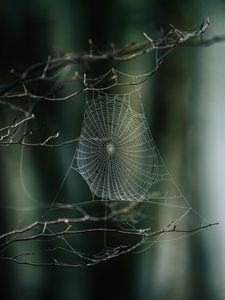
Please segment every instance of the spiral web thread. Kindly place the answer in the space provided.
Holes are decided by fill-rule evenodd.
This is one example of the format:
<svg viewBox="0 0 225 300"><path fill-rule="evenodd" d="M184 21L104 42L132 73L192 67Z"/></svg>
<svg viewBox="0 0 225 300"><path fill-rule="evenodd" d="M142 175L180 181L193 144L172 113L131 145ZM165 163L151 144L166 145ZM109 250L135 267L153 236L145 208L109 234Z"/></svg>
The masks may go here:
<svg viewBox="0 0 225 300"><path fill-rule="evenodd" d="M155 144L148 125L141 100L140 90L145 79L149 74L138 76L131 76L112 69L103 76L92 79L86 79L87 88L85 110L81 132L78 144L69 168L59 190L58 195L70 172L74 171L79 173L85 180L93 196L93 201L78 203L82 206L105 204L104 228L104 244L100 250L93 254L82 253L72 248L75 253L80 255L84 260L88 260L88 266L133 251L142 251L158 242L165 239L163 234L154 234L165 228L171 229L179 224L186 224L188 216L202 222L203 218L193 209L176 184L168 170ZM113 221L113 230L125 230L127 234L140 233L141 238L129 244L119 239L116 245L110 242L110 233ZM122 217L115 217L111 223L107 221L109 215L121 205L124 209L131 202L140 206L130 214ZM163 207L165 211L160 210L163 216L158 215L157 207ZM128 91L120 93L125 87ZM147 219L144 226L142 222ZM154 218L160 218L154 222ZM119 91L113 92L114 88ZM136 105L137 110L132 107Z"/></svg>
<svg viewBox="0 0 225 300"><path fill-rule="evenodd" d="M179 238L187 235L186 229L193 229L209 222L201 216L193 209L176 184L169 172L155 144L146 119L141 101L141 92L142 83L149 77L150 73L139 76L131 76L112 69L101 77L90 79L85 78L87 87L86 102L80 137L69 166L49 209L43 214L40 222L23 233L19 233L18 243L26 241L28 249L14 257L17 261L37 265L82 266L90 266L130 252L138 252L149 248L156 243ZM77 202L77 189L73 189L74 197L70 200L65 197L64 191L69 187L69 177L75 178L74 174L82 176L91 193L89 199L85 196L83 201ZM182 232L171 233L178 225ZM37 250L29 251L30 245Z"/></svg>
<svg viewBox="0 0 225 300"><path fill-rule="evenodd" d="M133 201L137 200L152 201L151 192L157 184L164 182L170 182L174 188L175 184L162 159L155 144L148 126L141 101L140 92L141 84L138 85L139 77L130 76L131 91L126 93L110 93L103 88L97 86L109 75L118 83L118 76L125 76L125 74L113 69L112 71L97 79L88 80L89 89L87 93L86 105L81 133L71 168L79 172L86 181L93 195L102 200L120 200ZM159 198L168 201L168 199L174 200L182 199L188 207L189 204L176 186L176 195L171 196L169 190L167 190L165 196ZM132 108L132 100L138 101L137 105L139 110L138 112ZM158 198L154 196L154 201Z"/></svg>
<svg viewBox="0 0 225 300"><path fill-rule="evenodd" d="M77 170L84 178L87 182L93 194L100 198L107 200L134 200L140 198L160 176L156 150L152 139L149 134L144 115L136 112L130 107L130 94L126 95L111 95L97 91L93 91L94 95L92 100L87 102L84 121L76 155L77 165Z"/></svg>

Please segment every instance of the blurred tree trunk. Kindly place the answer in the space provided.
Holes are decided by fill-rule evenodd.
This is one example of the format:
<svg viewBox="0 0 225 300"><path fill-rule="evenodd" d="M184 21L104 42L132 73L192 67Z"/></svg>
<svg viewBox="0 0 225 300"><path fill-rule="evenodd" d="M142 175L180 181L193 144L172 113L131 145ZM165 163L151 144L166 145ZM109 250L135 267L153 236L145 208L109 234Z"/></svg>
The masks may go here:
<svg viewBox="0 0 225 300"><path fill-rule="evenodd" d="M134 270L134 265L133 264L134 260L131 255L127 255L127 257L123 256L117 259L113 259L105 263L104 262L89 269L88 268L89 280L88 285L89 295L89 299L97 300L102 299L112 300L117 299L132 299L132 285L131 283ZM87 3L87 19L88 23L87 32L95 45L101 50L108 48L110 46L110 42L114 42L111 35L115 34L115 29L110 26L113 23L120 28L116 33L116 41L123 39L122 33L128 29L123 27L120 21L122 21L119 16L121 12L116 10L116 3L112 2L109 3L105 1L98 1L97 6L95 2L89 0ZM112 63L111 61L105 62L95 65L90 66L91 76L96 77L103 74L113 67ZM89 243L88 248L91 250L95 242L94 237ZM117 12L116 14L112 14L112 11ZM114 21L118 19L118 23Z"/></svg>
<svg viewBox="0 0 225 300"><path fill-rule="evenodd" d="M224 211L224 204L219 202L223 197L224 186L221 182L222 175L221 166L222 157L221 149L223 145L221 138L223 119L222 115L224 105L222 90L224 79L224 73L222 65L224 51L222 46L218 44L206 49L178 49L167 59L160 71L155 84L155 108L153 114L156 118L153 127L153 134L161 152L168 163L168 167L184 193L190 201L193 208L200 212L205 210L210 217L213 211L222 216L217 207L221 207L220 212ZM146 293L152 299L209 299L223 299L225 290L221 286L221 278L224 278L224 260L217 257L216 252L219 256L225 247L221 238L223 230L223 225L217 236L218 229L205 232L183 240L157 246L156 262L153 272L156 277L154 283L146 282L146 272L140 271L145 274L140 285L140 295L145 290L141 299L146 299ZM207 2L202 6L193 1L188 2L174 1L158 1L157 24L161 21L165 24L171 23L176 27L185 29L185 25L199 23L208 14L213 21L211 32L220 32L220 28L224 28L224 1L218 1L214 3ZM142 261L146 262L148 252Z"/></svg>
<svg viewBox="0 0 225 300"><path fill-rule="evenodd" d="M154 83L155 99L152 112L153 120L152 129L155 140L160 152L163 156L172 175L185 196L191 198L191 202L196 209L199 199L196 184L191 179L196 172L196 167L195 160L191 144L193 143L192 136L193 127L192 123L193 103L193 88L198 80L197 76L192 76L198 70L198 66L193 56L193 50L189 48L178 48L167 57L157 75ZM208 292L205 288L208 284L207 278L201 269L205 263L205 259L202 242L198 238L192 239L188 238L176 241L172 241L162 245L157 245L154 254L155 263L152 271L154 275L153 283L150 284L145 277L140 285L140 299L146 299L146 292L150 299L175 299L175 294L177 299L209 299ZM168 24L172 24L176 27L185 30L189 24L194 24L196 23L186 11L188 4L185 7L181 1L163 1L158 1L155 10L155 22L158 28L166 32L169 30ZM152 252L143 256L144 261L153 254ZM162 207L158 212L158 219L164 212Z"/></svg>

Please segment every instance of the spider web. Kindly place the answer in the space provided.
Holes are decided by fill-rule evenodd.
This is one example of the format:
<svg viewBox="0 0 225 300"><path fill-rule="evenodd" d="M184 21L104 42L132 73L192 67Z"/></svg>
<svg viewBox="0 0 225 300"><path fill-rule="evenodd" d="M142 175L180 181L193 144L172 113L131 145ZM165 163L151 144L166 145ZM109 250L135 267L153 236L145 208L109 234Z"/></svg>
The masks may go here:
<svg viewBox="0 0 225 300"><path fill-rule="evenodd" d="M130 94L126 95L111 95L97 91L93 91L93 98L87 101L83 126L77 149L76 158L77 165L76 170L83 176L90 188L93 194L100 198L108 200L135 200L141 198L151 186L160 177L157 159L157 153L152 139L149 133L144 115L136 112L131 108L130 101Z"/></svg>
<svg viewBox="0 0 225 300"><path fill-rule="evenodd" d="M86 80L87 89L86 96L86 103L80 137L69 167L53 202L51 206L50 214L54 211L59 211L69 208L71 215L71 208L77 205L85 211L85 215L95 215L97 222L91 223L88 227L84 226L84 232L88 232L87 239L92 239L91 233L95 233L95 246L91 251L86 249L80 251L74 240L66 235L61 237L68 249L66 250L84 260L84 265L92 265L132 251L142 251L160 241L171 239L170 235L179 224L182 234L176 234L176 239L188 235L181 230L209 223L195 211L179 189L167 168L156 146L152 136L145 116L140 93L143 81L149 74L138 76L131 76L113 69L100 77ZM82 176L90 190L92 196L89 201L80 202L73 206L60 204L57 201L69 176L74 173ZM70 224L68 233L75 227Z"/></svg>
<svg viewBox="0 0 225 300"><path fill-rule="evenodd" d="M114 200L119 201L140 201L149 202L158 201L165 204L180 202L189 209L190 205L175 183L164 162L159 152L151 134L144 112L143 106L141 100L140 90L142 86L142 79L149 75L135 76L131 76L113 69L103 76L96 79L85 79L88 84L88 89L86 93L86 103L81 133L79 139L72 161L60 188L57 193L56 198L60 192L67 177L71 171L78 172L85 180L90 189L94 199L104 201ZM119 76L125 77L125 82L120 84L128 87L131 91L124 93L116 93L106 92L105 90L115 86L118 88L118 84ZM102 86L106 80L108 87ZM137 111L134 109L135 103Z"/></svg>
<svg viewBox="0 0 225 300"><path fill-rule="evenodd" d="M140 76L132 76L113 69L98 78L85 78L86 90L86 101L82 126L79 139L69 166L50 206L42 215L39 222L25 232L17 232L13 237L19 243L27 242L28 246L37 249L22 252L13 259L35 265L87 266L111 259L130 252L138 252L150 248L156 243L187 236L187 231L209 223L193 209L176 184L165 164L152 137L146 118L141 99L141 90L143 82L152 74L148 73ZM65 198L65 190L71 176L74 181L74 175L81 177L86 189L90 191L90 197L80 201ZM5 243L5 250L10 246L10 240ZM180 232L173 233L179 225Z"/></svg>

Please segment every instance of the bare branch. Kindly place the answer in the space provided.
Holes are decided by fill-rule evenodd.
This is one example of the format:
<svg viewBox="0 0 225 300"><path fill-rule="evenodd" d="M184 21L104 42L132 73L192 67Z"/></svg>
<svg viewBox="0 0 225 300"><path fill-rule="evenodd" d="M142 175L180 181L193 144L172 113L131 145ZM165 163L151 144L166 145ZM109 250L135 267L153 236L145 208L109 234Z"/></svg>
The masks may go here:
<svg viewBox="0 0 225 300"><path fill-rule="evenodd" d="M59 132L41 138L41 141L29 142L29 137L34 137L34 130L27 130L25 125L35 117L33 112L28 111L23 107L32 107L42 101L68 101L83 93L91 91L103 92L118 87L130 86L136 89L154 75L160 67L165 57L174 49L179 46L208 46L225 40L225 36L214 37L204 40L202 36L206 31L210 23L208 19L196 30L186 31L180 30L171 24L169 32L164 36L158 39L152 39L147 33L143 33L144 41L130 43L121 48L117 48L114 44L111 44L109 50L102 52L94 45L93 41L89 38L89 50L81 53L68 53L63 57L56 58L48 57L47 61L41 62L28 67L11 82L0 86L0 104L14 113L19 113L23 116L10 119L0 129L0 145L17 145L31 147L39 147L54 148L79 142L79 137L59 142ZM0 261L6 261L33 266L49 266L72 267L90 266L95 264L133 251L143 246L147 242L156 240L162 235L170 233L179 233L190 234L219 224L217 223L209 223L205 225L186 229L178 228L178 221L171 222L162 229L154 230L150 227L140 229L133 220L138 214L143 222L144 214L140 208L144 203L144 196L137 200L125 205L110 204L106 201L99 200L100 206L104 207L104 214L102 209L95 214L82 206L84 204L64 205L54 202L47 210L46 214L53 209L63 211L68 209L70 213L51 217L41 218L26 226L3 233L0 237ZM152 71L141 77L135 76L125 82L120 82L114 69L107 73L108 78L107 85L99 86L99 79L96 84L90 80L85 70L79 73L76 68L78 64L84 66L105 61L120 62L133 60L149 53L155 53L155 66ZM74 249L73 245L78 244L77 239L80 235L85 236L104 233L104 239L109 235L113 235L131 238L136 241L112 247L104 245L103 251L92 254ZM73 92L62 96L59 92L63 84L79 81L79 85ZM52 87L40 96L33 87L37 87L43 81ZM39 245L31 251L25 248L30 242L43 243L44 247L40 249ZM67 260L57 254L61 251L72 256L74 261ZM191 211L191 207L179 207L187 209L182 218ZM18 138L18 133L21 126L25 128ZM16 254L12 255L8 254L12 248ZM70 69L67 74L65 69Z"/></svg>
<svg viewBox="0 0 225 300"><path fill-rule="evenodd" d="M88 260L88 262L80 264L68 264L63 262L59 262L55 257L53 262L35 262L23 260L20 260L21 257L27 257L48 252L53 252L60 249L67 250L60 247L49 248L37 251L20 253L13 257L1 256L0 260L10 261L15 263L36 266L55 266L78 267L86 265L87 266L112 258L114 258L125 253L131 252L143 245L146 240L150 238L154 238L160 235L170 233L185 233L187 234L199 232L201 230L218 225L220 223L211 223L191 229L177 229L173 222L166 226L160 230L154 232L149 228L138 230L125 230L113 228L105 228L101 227L84 229L70 230L71 226L61 231L46 233L48 225L49 226L60 224L73 224L79 222L85 222L86 220L99 221L98 218L87 216L87 218L70 219L66 218L50 221L41 222L37 221L24 228L13 231L0 237L0 240L8 238L13 235L16 235L31 231L36 233L23 237L16 237L9 240L0 245L0 248L3 249L14 243L38 240L51 240L55 238L63 237L64 240L66 236L71 236L75 237L76 235L94 233L101 232L112 233L129 236L135 236L141 238L140 242L136 243L135 245L123 247L122 251L117 251L111 256L107 256L104 258L93 259L89 258L84 255L77 252L73 253L79 255L83 258ZM37 233L37 227L39 227L43 225L43 230Z"/></svg>
<svg viewBox="0 0 225 300"><path fill-rule="evenodd" d="M32 82L46 80L53 81L58 70L62 70L66 65L87 64L95 63L107 60L122 61L127 61L132 60L156 50L169 50L181 45L198 45L204 44L206 42L201 38L199 43L199 38L204 34L207 29L209 24L208 18L197 30L187 32L179 30L172 25L171 24L171 29L166 36L156 40L151 39L145 32L144 35L146 41L137 43L138 42L133 42L126 45L120 49L116 49L115 45L110 50L103 53L97 49L94 54L93 42L89 39L90 51L76 54L68 53L63 58L54 58L48 57L48 61L38 63L28 67L14 83L10 83L0 90L0 98L10 99L27 97L38 100L57 101L62 101L70 99L86 91L85 79L84 76L79 76L77 72L69 80L75 80L84 78L84 87L64 97L51 97L40 95L35 95L28 91L26 86L23 93L17 92L12 92L14 88L22 83L24 86Z"/></svg>

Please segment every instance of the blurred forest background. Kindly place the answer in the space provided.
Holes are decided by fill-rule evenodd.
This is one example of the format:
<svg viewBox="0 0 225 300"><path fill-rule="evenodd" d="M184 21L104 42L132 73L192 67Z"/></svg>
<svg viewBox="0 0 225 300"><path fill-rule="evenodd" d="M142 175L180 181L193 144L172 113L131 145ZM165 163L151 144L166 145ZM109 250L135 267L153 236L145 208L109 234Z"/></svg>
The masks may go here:
<svg viewBox="0 0 225 300"><path fill-rule="evenodd" d="M224 137L225 119L224 89L225 85L225 43L217 43L209 47L179 47L168 56L159 71L145 84L142 96L151 131L161 153L178 185L193 207L212 222L218 221L221 225L206 230L193 236L167 243L156 244L148 251L138 254L130 254L87 268L72 269L32 267L1 262L0 271L0 299L74 299L78 300L93 299L135 300L188 299L221 300L225 298L225 241L224 237L225 187L225 141ZM126 0L103 1L53 0L32 0L28 1L2 0L0 11L0 74L1 82L5 81L11 69L22 69L34 63L67 53L77 53L89 49L89 37L101 50L114 42L118 47L130 42L143 40L143 32L156 39L163 27L167 28L170 23L180 29L188 29L209 17L210 23L206 36L210 37L225 34L225 0L206 1ZM21 152L20 146L0 147L1 154L0 159L1 170L0 185L0 222L1 234L22 222L35 220L35 211L27 213L23 208L32 204L21 186L21 168L18 162ZM31 149L24 152L26 163L23 167L24 179L29 187L29 192L37 199L53 199L55 191L68 164L74 146L64 147L61 151L52 149ZM68 103L52 104L46 103L39 106L39 117L48 120L47 125L49 132L62 128L66 138L78 136L82 119L84 95L80 95ZM141 74L153 69L154 60L151 55L145 55L130 62L96 64L92 66L94 74L101 74L112 67L131 74ZM1 121L6 119L6 109L0 112ZM72 186L79 190L79 183L73 182ZM14 206L21 207L21 210L9 209Z"/></svg>

